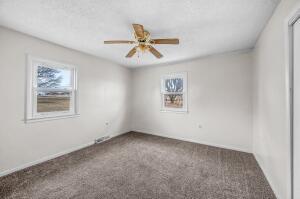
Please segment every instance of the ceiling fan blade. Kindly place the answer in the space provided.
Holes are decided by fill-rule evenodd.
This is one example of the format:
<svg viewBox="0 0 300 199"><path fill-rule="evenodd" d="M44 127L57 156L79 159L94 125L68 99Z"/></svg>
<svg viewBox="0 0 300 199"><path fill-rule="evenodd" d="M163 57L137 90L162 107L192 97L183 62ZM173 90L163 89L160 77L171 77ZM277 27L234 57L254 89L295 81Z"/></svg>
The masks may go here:
<svg viewBox="0 0 300 199"><path fill-rule="evenodd" d="M162 58L164 56L162 54L153 47L151 46L149 46L149 50L154 56L158 58Z"/></svg>
<svg viewBox="0 0 300 199"><path fill-rule="evenodd" d="M171 38L169 39L154 39L152 40L153 44L179 44L179 39L175 38Z"/></svg>
<svg viewBox="0 0 300 199"><path fill-rule="evenodd" d="M132 44L136 42L134 41L120 40L112 40L110 41L104 41L104 44Z"/></svg>
<svg viewBox="0 0 300 199"><path fill-rule="evenodd" d="M144 29L143 25L137 24L132 24L135 32L136 36L140 39L144 38Z"/></svg>
<svg viewBox="0 0 300 199"><path fill-rule="evenodd" d="M137 51L135 46L134 48L129 51L129 52L126 56L126 58L131 58Z"/></svg>

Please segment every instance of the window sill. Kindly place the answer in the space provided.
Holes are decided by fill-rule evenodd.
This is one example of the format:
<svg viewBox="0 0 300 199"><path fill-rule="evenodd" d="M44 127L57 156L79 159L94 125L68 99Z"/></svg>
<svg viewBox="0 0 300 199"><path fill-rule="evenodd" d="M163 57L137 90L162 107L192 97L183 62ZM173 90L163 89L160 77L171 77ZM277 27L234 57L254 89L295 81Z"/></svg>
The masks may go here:
<svg viewBox="0 0 300 199"><path fill-rule="evenodd" d="M48 121L63 119L72 118L78 117L81 115L79 114L71 114L73 115L69 115L57 116L51 117L35 118L25 119L24 122L27 123L43 122Z"/></svg>
<svg viewBox="0 0 300 199"><path fill-rule="evenodd" d="M167 110L164 109L160 110L160 112L165 113L173 113L184 114L188 114L188 111L186 110Z"/></svg>

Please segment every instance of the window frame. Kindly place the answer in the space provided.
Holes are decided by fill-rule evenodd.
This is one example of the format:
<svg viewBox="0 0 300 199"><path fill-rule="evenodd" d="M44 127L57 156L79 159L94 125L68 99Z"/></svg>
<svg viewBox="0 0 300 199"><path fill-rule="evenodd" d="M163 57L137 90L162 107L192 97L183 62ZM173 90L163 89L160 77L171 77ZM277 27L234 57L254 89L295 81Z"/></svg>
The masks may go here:
<svg viewBox="0 0 300 199"><path fill-rule="evenodd" d="M77 75L78 71L76 66L69 64L62 63L28 55L27 56L27 63L26 86L26 95L25 122L38 121L50 120L64 118L79 116L78 105L78 88ZM40 62L45 66L50 68L54 68L71 70L71 86L63 88L37 88L37 69ZM66 111L40 112L39 114L37 111L37 91L70 91L70 110Z"/></svg>
<svg viewBox="0 0 300 199"><path fill-rule="evenodd" d="M174 73L168 74L161 76L161 94L160 92L161 98L161 111L164 112L170 112L187 113L188 111L188 105L187 88L187 72L178 72ZM181 108L173 108L165 107L164 95L166 94L182 94L183 96L183 107ZM165 89L165 80L167 79L171 79L173 78L182 78L183 80L183 91L181 92L167 92Z"/></svg>

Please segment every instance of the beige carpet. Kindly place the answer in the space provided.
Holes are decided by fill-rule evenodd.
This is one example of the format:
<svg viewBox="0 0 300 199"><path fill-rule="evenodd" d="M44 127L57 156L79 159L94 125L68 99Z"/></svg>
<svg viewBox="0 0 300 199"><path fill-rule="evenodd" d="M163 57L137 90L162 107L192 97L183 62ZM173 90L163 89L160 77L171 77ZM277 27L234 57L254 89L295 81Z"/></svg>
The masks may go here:
<svg viewBox="0 0 300 199"><path fill-rule="evenodd" d="M201 199L274 199L275 197L260 168L251 154L170 139L138 133L128 133L103 143L89 147L7 176L0 178L0 198L13 198L48 199L52 198L61 199L67 198L130 199L153 199L157 198L168 199L196 198Z"/></svg>

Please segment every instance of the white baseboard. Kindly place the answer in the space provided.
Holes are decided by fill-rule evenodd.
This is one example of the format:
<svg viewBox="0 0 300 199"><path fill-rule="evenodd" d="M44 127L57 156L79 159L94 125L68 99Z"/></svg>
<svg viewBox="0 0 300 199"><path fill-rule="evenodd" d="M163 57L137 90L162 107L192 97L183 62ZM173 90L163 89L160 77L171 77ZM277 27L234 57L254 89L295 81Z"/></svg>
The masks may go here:
<svg viewBox="0 0 300 199"><path fill-rule="evenodd" d="M83 144L79 146L73 147L67 150L51 155L47 156L37 160L23 164L14 168L6 170L0 173L0 177L7 175L12 173L29 167L32 166L36 165L41 163L58 157L72 152L75 151L79 150L92 145L94 144L94 141L91 141L91 142L84 144Z"/></svg>
<svg viewBox="0 0 300 199"><path fill-rule="evenodd" d="M39 164L44 162L58 157L78 150L85 148L94 144L94 141L92 141L87 143L79 146L73 147L67 150L51 155L42 158L35 161L29 162L11 169L5 170L1 172L0 173L0 177L2 177L20 170ZM195 143L207 145L222 148L238 151L250 153L252 153L252 152L241 149L234 147L226 146L213 143L203 142L196 141L191 139L182 138L174 136L157 134L158 133L153 133L138 131L132 131L135 132L147 134L163 137L179 140ZM277 198L281 198L277 196L279 195L278 194L275 189L269 174L261 163L260 159L258 158L256 154L253 154L256 160L261 168L267 179ZM110 134L111 138L119 136L129 132L123 132L125 133L120 133L111 135Z"/></svg>
<svg viewBox="0 0 300 199"><path fill-rule="evenodd" d="M0 177L2 177L20 170L36 165L52 159L59 157L63 155L65 155L72 152L85 148L94 144L94 141L92 141L87 143L86 143L79 146L73 147L67 150L51 155L47 156L37 160L23 164L14 168L2 171L1 173L0 171ZM111 136L110 139L117 136L127 133L128 132L123 132L125 133L121 133L110 135Z"/></svg>
<svg viewBox="0 0 300 199"><path fill-rule="evenodd" d="M0 177L7 175L12 173L41 163L55 158L72 152L79 150L92 145L94 144L94 140L90 142L86 143L79 146L74 147L56 154L50 155L34 161L26 163L11 169L5 170L1 172L0 173ZM183 138L174 136L157 134L158 133L152 133L141 131L135 131L133 132L138 132L148 134L164 137L174 139L190 142L212 146L222 148L239 151L243 152L252 153L252 152L244 150L239 148L227 146L222 145L213 143L205 142L201 142L190 139ZM111 138L127 133L128 132L123 132L125 133L119 133L111 135L110 134Z"/></svg>
<svg viewBox="0 0 300 199"><path fill-rule="evenodd" d="M199 141L194 140L190 139L168 135L164 135L156 133L151 133L137 130L132 131L135 132L147 134L163 137L179 140L184 141L200 144L216 147L221 148L237 151L249 153L252 153L252 151L250 151L243 149L235 147L222 145L214 143Z"/></svg>

